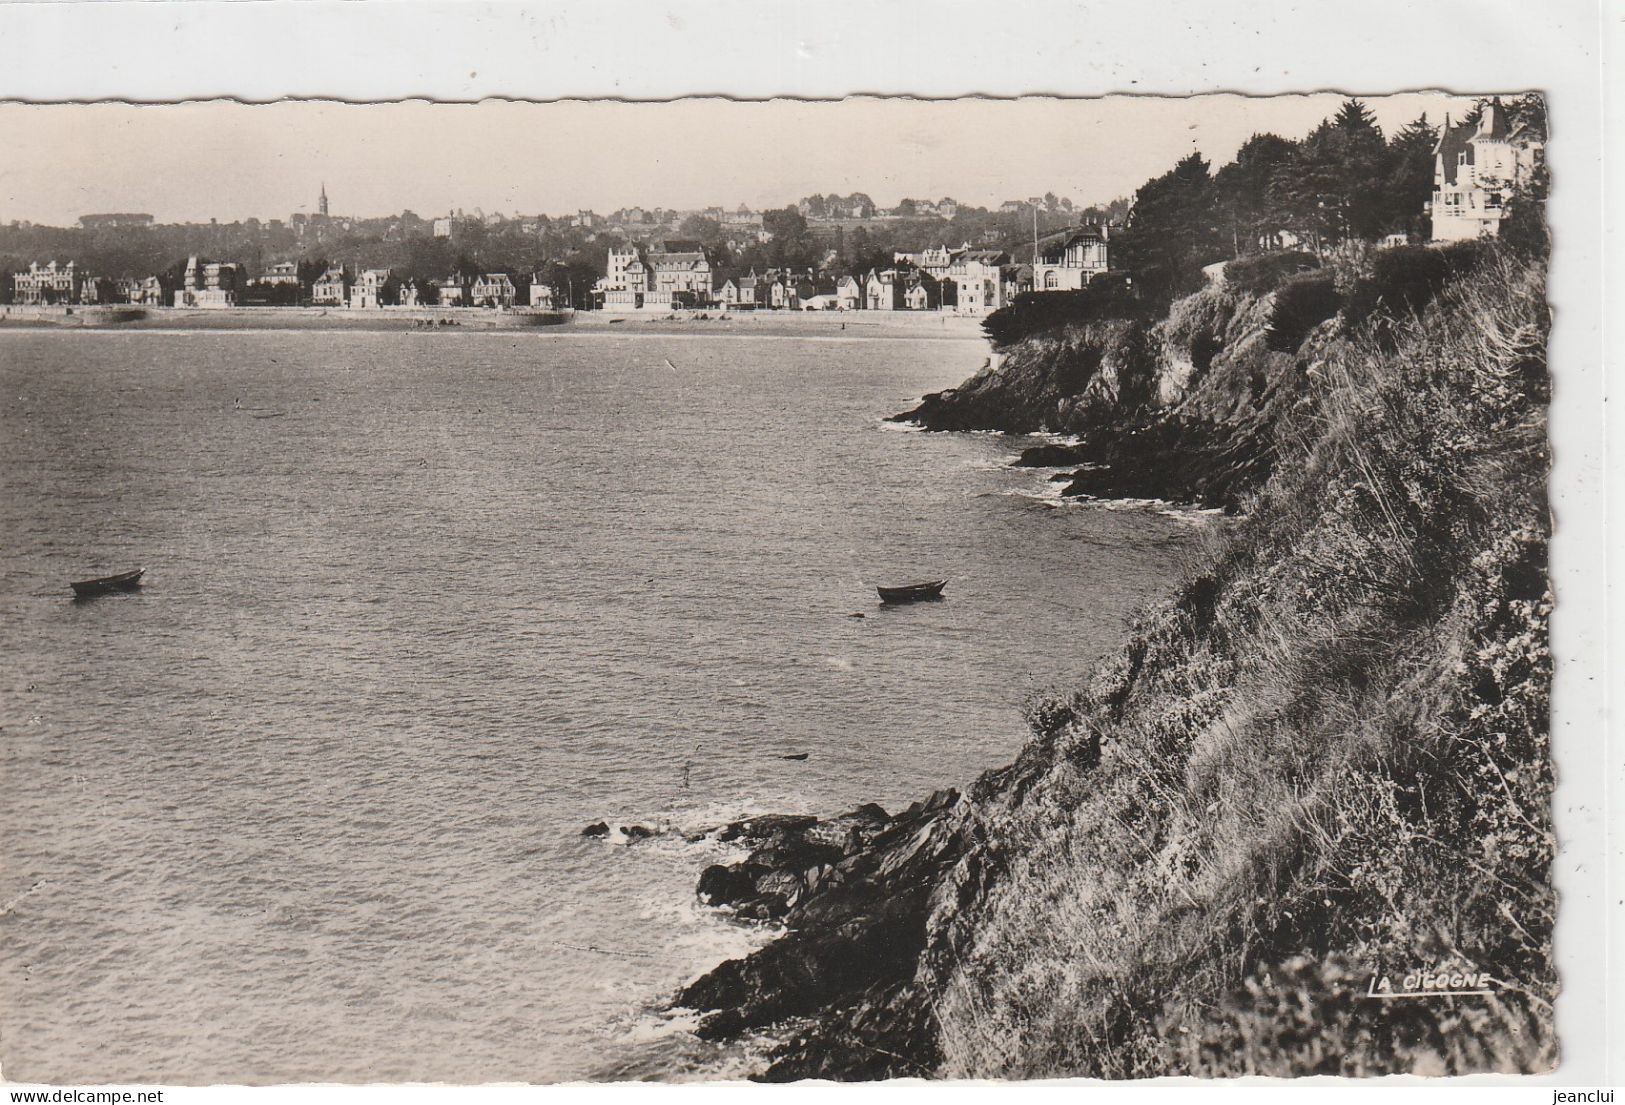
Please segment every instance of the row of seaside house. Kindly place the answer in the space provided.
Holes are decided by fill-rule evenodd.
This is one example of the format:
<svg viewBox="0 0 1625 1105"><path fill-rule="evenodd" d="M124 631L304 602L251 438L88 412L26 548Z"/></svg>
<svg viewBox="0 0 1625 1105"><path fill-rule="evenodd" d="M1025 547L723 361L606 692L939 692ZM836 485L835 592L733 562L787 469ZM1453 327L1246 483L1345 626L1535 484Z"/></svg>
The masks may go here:
<svg viewBox="0 0 1625 1105"><path fill-rule="evenodd" d="M1038 251L1033 264L1015 264L1007 253L961 246L893 253L893 265L855 274L783 269L739 273L718 270L698 242L668 241L647 247L629 245L610 249L605 274L594 289L595 305L611 311L667 310L685 308L828 310L946 310L979 314L1005 306L1021 292L1078 290L1109 268L1109 227L1090 224L1054 238Z"/></svg>
<svg viewBox="0 0 1625 1105"><path fill-rule="evenodd" d="M178 286L157 276L110 279L87 274L73 262L32 263L28 269L10 274L9 302L21 305L127 305L220 308L263 302L305 303L315 306L363 308L441 306L509 308L522 305L546 309L553 306L552 286L535 280L522 287L507 273L468 274L431 281L404 280L388 269L353 270L334 266L306 284L295 262L277 263L251 283L242 265L190 257ZM287 290L282 299L264 298L280 287Z"/></svg>
<svg viewBox="0 0 1625 1105"><path fill-rule="evenodd" d="M892 265L857 274L780 269L722 272L697 242L667 241L651 247L625 246L610 249L606 273L593 290L594 305L611 311L710 308L741 310L888 310L986 312L1009 304L1020 292L1077 289L1108 268L1108 227L1086 226L1054 240L1031 264L1013 264L1008 253L965 247L894 253ZM109 279L86 274L74 262L35 264L10 276L10 302L26 305L119 304L207 308L273 303L352 308L441 306L550 309L554 290L538 277L522 284L507 273L460 274L438 280L404 279L390 269L355 270L336 265L307 281L296 261L273 264L251 282L243 265L191 256L178 283L155 276Z"/></svg>

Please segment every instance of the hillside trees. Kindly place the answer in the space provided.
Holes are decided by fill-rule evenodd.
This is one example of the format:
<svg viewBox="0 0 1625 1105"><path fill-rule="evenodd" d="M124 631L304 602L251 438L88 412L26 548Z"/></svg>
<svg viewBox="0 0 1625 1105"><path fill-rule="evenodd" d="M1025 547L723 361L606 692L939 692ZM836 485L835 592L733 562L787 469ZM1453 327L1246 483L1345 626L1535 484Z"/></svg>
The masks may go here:
<svg viewBox="0 0 1625 1105"><path fill-rule="evenodd" d="M821 251L810 231L806 218L793 206L763 213L763 227L771 237L767 245L767 260L773 267L804 268L812 265Z"/></svg>
<svg viewBox="0 0 1625 1105"><path fill-rule="evenodd" d="M1213 183L1207 161L1194 152L1180 161L1172 170L1146 183L1137 191L1127 227L1117 241L1117 265L1131 269L1142 294L1154 302L1166 301L1195 287L1201 267L1223 256L1219 232L1212 215Z"/></svg>
<svg viewBox="0 0 1625 1105"><path fill-rule="evenodd" d="M1439 130L1423 114L1386 139L1368 106L1351 98L1297 142L1269 133L1255 134L1240 147L1234 160L1211 174L1199 154L1189 154L1170 171L1145 183L1135 194L1125 229L1113 241L1113 266L1131 271L1142 295L1152 302L1163 302L1197 285L1201 267L1216 261L1295 245L1319 255L1348 240L1374 241L1390 233L1426 237L1424 206L1431 192ZM1537 94L1502 103L1512 127L1523 125L1545 137L1545 106ZM1532 191L1524 199L1538 205Z"/></svg>
<svg viewBox="0 0 1625 1105"><path fill-rule="evenodd" d="M1383 189L1383 228L1386 233L1404 232L1417 237L1425 237L1423 206L1431 193L1435 166L1434 150L1440 133L1424 114L1394 134L1387 147L1387 168Z"/></svg>
<svg viewBox="0 0 1625 1105"><path fill-rule="evenodd" d="M1220 236L1227 240L1234 255L1241 256L1255 242L1271 239L1283 227L1271 201L1279 186L1278 182L1291 163L1295 145L1277 134L1254 134L1239 150L1235 160L1221 169L1214 178Z"/></svg>
<svg viewBox="0 0 1625 1105"><path fill-rule="evenodd" d="M1387 151L1383 137L1368 109L1356 100L1348 100L1333 119L1325 120L1297 145L1288 168L1276 178L1272 201L1287 227L1320 254L1330 245L1350 238L1375 239L1383 225L1383 180L1387 166Z"/></svg>

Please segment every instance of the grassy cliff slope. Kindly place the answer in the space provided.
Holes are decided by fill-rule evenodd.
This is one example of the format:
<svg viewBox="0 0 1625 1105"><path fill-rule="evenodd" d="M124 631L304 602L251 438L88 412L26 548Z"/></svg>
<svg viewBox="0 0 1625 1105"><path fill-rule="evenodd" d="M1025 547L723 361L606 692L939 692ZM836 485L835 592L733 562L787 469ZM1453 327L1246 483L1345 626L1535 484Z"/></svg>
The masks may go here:
<svg viewBox="0 0 1625 1105"><path fill-rule="evenodd" d="M1220 348L1175 388L1174 404L1224 403L1249 356L1273 369L1249 403L1203 416L1268 438L1272 471L1176 597L1144 616L1127 647L1086 686L1064 689L1035 711L1035 736L1014 765L985 775L965 797L943 796L796 881L787 937L694 983L680 1000L710 1013L712 1036L791 1022L768 1077L866 1077L923 1073L978 1077L1425 1073L1544 1069L1554 1063L1550 806L1545 343L1548 324L1542 269L1496 253L1444 288L1420 316L1380 312L1377 324L1320 323L1294 354L1247 349L1263 323L1260 303L1212 288L1141 338L1168 341L1181 312L1210 311ZM1491 975L1489 996L1375 1001L1366 988L1431 967ZM1165 371L1136 385L1146 408L1169 405ZM1233 373L1222 392L1200 382Z"/></svg>
<svg viewBox="0 0 1625 1105"><path fill-rule="evenodd" d="M984 850L978 888L968 896L952 871L933 910L923 970L937 1005L947 1074L1357 1073L1538 1069L1553 1062L1549 803L1546 506L1546 314L1541 274L1504 258L1455 286L1386 350L1362 335L1325 344L1299 404L1277 427L1288 459L1176 601L1148 615L1127 651L1090 686L1054 700L1027 760L966 808ZM1377 1002L1360 996L1373 977L1454 964L1497 979L1494 997Z"/></svg>

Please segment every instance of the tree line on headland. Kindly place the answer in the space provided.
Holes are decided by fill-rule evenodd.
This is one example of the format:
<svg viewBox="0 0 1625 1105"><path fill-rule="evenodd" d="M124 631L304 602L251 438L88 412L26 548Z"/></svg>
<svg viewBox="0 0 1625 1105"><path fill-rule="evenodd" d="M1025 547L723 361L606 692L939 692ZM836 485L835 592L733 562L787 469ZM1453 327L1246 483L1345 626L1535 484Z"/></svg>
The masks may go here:
<svg viewBox="0 0 1625 1105"><path fill-rule="evenodd" d="M1375 241L1397 233L1416 241L1428 238L1425 207L1434 183L1434 153L1440 130L1424 114L1386 139L1366 105L1352 98L1306 136L1294 142L1273 134L1256 134L1243 144L1233 161L1214 172L1200 153L1192 153L1163 175L1146 182L1135 195L1127 226L1115 243L1114 266L1132 271L1144 296L1162 303L1199 285L1203 266L1290 242L1319 255L1345 241ZM1530 94L1504 103L1510 120L1546 132L1545 106L1540 97ZM1474 123L1487 104L1481 101L1461 122Z"/></svg>
<svg viewBox="0 0 1625 1105"><path fill-rule="evenodd" d="M1297 142L1269 133L1252 135L1239 149L1234 160L1215 171L1197 151L1137 189L1124 226L1112 239L1112 272L1079 292L1024 296L984 321L986 332L999 347L1065 323L1110 318L1156 318L1173 300L1202 286L1206 268L1228 261L1230 276L1273 287L1280 276L1317 267L1335 254L1385 240L1427 241L1431 235L1426 205L1434 186L1434 160L1441 129L1423 115L1386 138L1365 104L1354 98ZM1529 256L1547 248L1543 209L1549 179L1543 167L1511 195L1498 236L1504 244ZM1532 94L1501 102L1510 126L1523 124L1543 137L1547 128L1544 100ZM1283 312L1307 309L1309 300L1320 300L1326 316L1337 309L1321 281L1305 278L1281 293ZM1481 99L1456 125L1475 124L1490 102Z"/></svg>

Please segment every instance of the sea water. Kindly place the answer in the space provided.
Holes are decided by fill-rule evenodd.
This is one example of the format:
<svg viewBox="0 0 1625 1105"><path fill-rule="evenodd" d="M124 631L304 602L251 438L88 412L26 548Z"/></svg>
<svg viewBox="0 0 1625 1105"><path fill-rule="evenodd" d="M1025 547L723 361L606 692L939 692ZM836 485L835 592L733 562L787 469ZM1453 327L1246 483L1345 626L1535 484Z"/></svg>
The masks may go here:
<svg viewBox="0 0 1625 1105"><path fill-rule="evenodd" d="M988 352L979 340L628 334L560 330L503 333L0 333L0 1054L7 1078L50 1082L541 1081L714 1070L720 1058L656 1010L677 986L765 938L696 904L694 878L727 849L673 834L637 844L581 836L589 822L698 830L756 811L836 813L870 800L895 808L1008 761L1025 737L1019 707L1042 688L1073 679L1123 640L1132 611L1171 586L1197 531L1169 513L1058 505L1040 473L1007 465L1024 438L897 432L883 417L975 371ZM68 580L145 566L142 591L72 602ZM944 601L881 609L873 586L947 577Z"/></svg>

